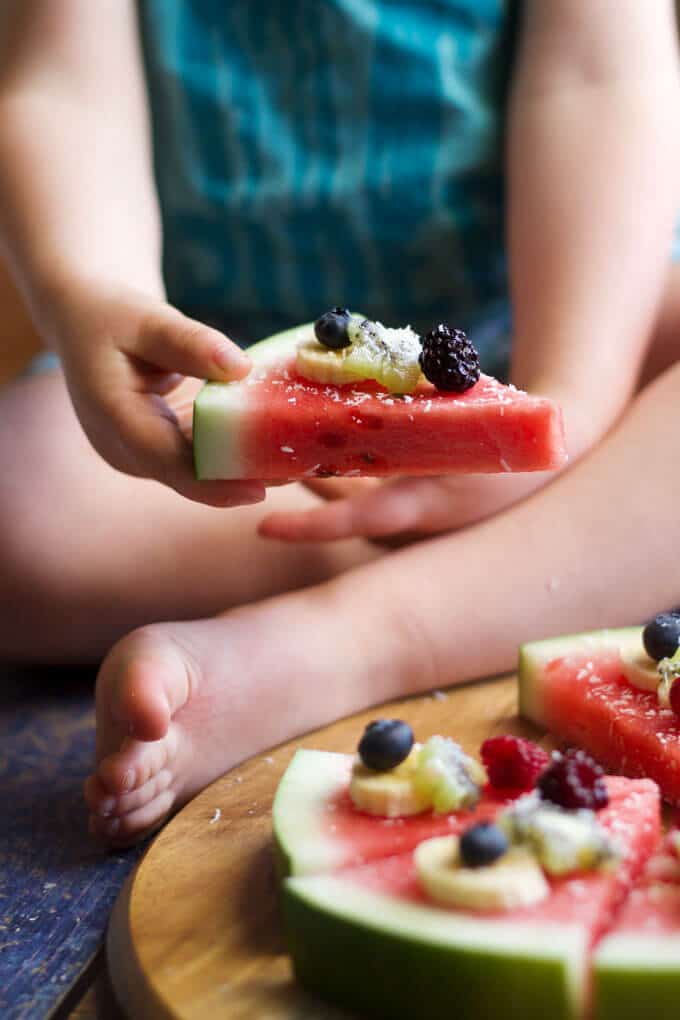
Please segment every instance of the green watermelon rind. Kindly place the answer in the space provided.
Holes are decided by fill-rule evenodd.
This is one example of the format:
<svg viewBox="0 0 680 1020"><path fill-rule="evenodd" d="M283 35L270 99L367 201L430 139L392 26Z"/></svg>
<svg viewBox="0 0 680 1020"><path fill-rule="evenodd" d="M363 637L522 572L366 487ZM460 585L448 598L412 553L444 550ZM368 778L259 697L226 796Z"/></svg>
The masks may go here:
<svg viewBox="0 0 680 1020"><path fill-rule="evenodd" d="M238 447L243 398L246 393L242 382L207 382L194 400L193 417L193 455L195 476L199 480L226 477L238 477ZM247 352L253 363L251 373L253 377L272 366L283 363L291 357L299 344L314 337L313 323L306 323L267 338L248 348Z"/></svg>
<svg viewBox="0 0 680 1020"><path fill-rule="evenodd" d="M550 662L563 657L615 648L624 653L643 654L642 626L605 629L555 637L527 643L520 646L518 665L519 695L519 710L521 715L539 726L546 726L546 720L542 697L542 681L545 668Z"/></svg>
<svg viewBox="0 0 680 1020"><path fill-rule="evenodd" d="M296 978L308 989L337 1004L369 1016L408 1020L425 1015L429 1020L477 1020L482 1017L516 1017L525 1020L572 1020L580 1014L587 946L583 933L575 926L490 921L422 904L400 901L370 889L354 886L340 874L286 879L283 889L283 915Z"/></svg>
<svg viewBox="0 0 680 1020"><path fill-rule="evenodd" d="M334 796L347 788L353 759L351 755L303 749L297 749L277 789L272 810L272 820L278 872L281 878L291 875L301 875L333 870L344 863L343 846L328 833L320 808Z"/></svg>
<svg viewBox="0 0 680 1020"><path fill-rule="evenodd" d="M656 936L646 933L638 935L634 932L612 933L602 941L594 957L594 983L596 1007L593 1020L637 1020L650 1014L655 1020L677 1020L680 999L680 935L661 934Z"/></svg>

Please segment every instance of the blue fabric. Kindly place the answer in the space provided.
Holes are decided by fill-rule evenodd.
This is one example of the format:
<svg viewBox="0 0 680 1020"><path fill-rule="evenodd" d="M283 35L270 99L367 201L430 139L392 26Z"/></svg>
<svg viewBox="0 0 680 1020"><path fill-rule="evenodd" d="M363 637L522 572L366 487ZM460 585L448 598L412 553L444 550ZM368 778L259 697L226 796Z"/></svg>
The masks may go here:
<svg viewBox="0 0 680 1020"><path fill-rule="evenodd" d="M101 945L110 910L123 880L139 856L141 849L110 854L97 849L89 838L81 786L94 761L93 672L57 670L15 670L0 665L0 931L0 1016L5 1020L40 1020L53 1012Z"/></svg>
<svg viewBox="0 0 680 1020"><path fill-rule="evenodd" d="M261 4L241 0L139 0L140 24L152 108L157 179L165 233L165 273L171 299L186 311L210 321L242 324L241 339L250 340L311 317L338 302L392 324L411 322L420 331L442 317L466 326L485 352L499 351L491 326L506 300L501 162L503 111L512 47L511 5L507 0L274 0Z"/></svg>

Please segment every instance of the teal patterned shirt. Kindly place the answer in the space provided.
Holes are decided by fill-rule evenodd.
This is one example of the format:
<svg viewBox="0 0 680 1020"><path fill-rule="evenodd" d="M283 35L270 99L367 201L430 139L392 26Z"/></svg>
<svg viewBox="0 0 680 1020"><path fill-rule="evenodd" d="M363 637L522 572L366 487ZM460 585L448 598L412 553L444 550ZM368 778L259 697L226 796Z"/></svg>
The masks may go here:
<svg viewBox="0 0 680 1020"><path fill-rule="evenodd" d="M276 329L315 317L327 307L342 304L390 324L410 324L423 331L442 318L468 329L482 346L487 369L496 370L505 355L501 336L507 329L501 158L505 99L512 54L513 20L509 0L185 0L139 0L139 20L152 112L156 175L164 227L164 267L170 298L187 312L230 328L239 340L249 342Z"/></svg>

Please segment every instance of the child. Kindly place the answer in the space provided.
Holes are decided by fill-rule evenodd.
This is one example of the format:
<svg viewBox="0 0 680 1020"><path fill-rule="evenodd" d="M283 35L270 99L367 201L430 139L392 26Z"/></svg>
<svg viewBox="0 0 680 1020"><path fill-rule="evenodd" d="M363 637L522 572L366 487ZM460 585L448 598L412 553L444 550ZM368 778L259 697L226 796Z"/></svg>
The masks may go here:
<svg viewBox="0 0 680 1020"><path fill-rule="evenodd" d="M92 660L120 638L101 668L97 687L98 765L86 788L93 833L119 845L139 839L212 779L251 753L370 703L509 668L521 639L643 617L679 600L669 552L678 541L679 440L668 426L680 396L680 370L672 366L680 313L680 278L668 261L680 180L679 92L672 2L532 0L522 7L517 32L501 0L439 0L408 5L389 0L277 0L260 5L240 0L119 0L11 0L0 24L0 217L4 249L46 344L59 354L63 368L12 384L0 395L0 559L7 586L0 622L0 654L18 659ZM558 399L564 409L573 468L546 486L547 478L436 479L273 489L264 519L258 483L195 483L182 426L200 378L241 378L249 361L225 334L246 341L341 302L387 322L427 329L442 317L472 328L490 370L505 352L490 324L506 318L501 185L505 179L513 323L512 382ZM655 380L633 398L654 329ZM383 538L407 547L383 554Z"/></svg>

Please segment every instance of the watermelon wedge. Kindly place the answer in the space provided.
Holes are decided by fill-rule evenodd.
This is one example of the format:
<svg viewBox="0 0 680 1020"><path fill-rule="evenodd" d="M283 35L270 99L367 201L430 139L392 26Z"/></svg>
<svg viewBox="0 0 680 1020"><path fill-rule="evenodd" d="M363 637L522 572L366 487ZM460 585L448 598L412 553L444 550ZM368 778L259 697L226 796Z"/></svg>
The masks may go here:
<svg viewBox="0 0 680 1020"><path fill-rule="evenodd" d="M285 875L302 875L324 873L372 861L385 855L386 845L392 854L411 850L424 840L438 836L456 834L473 821L494 817L500 807L508 803L507 799L487 791L473 812L440 815L430 812L404 818L382 819L362 813L354 807L348 791L354 756L346 754L300 749L296 753L281 781L273 804L273 826L281 873Z"/></svg>
<svg viewBox="0 0 680 1020"><path fill-rule="evenodd" d="M314 338L312 323L265 339L248 350L254 368L243 382L206 384L194 403L193 438L195 472L198 479L291 479L332 476L384 476L395 474L487 473L550 470L562 467L566 459L561 413L555 404L546 398L531 396L485 375L465 394L442 393L425 381L411 394L397 396L370 382L343 386L315 383L297 376L294 370L297 346Z"/></svg>
<svg viewBox="0 0 680 1020"><path fill-rule="evenodd" d="M408 1020L420 1016L464 1020L499 1016L529 1020L574 1020L582 1015L587 995L590 949L606 928L657 843L660 828L658 788L650 781L608 777L610 804L599 816L601 824L616 836L625 853L617 868L550 880L551 894L541 904L504 914L475 914L436 906L422 894L414 871L413 848L431 836L460 831L480 817L493 817L503 802L485 795L475 811L440 817L427 815L398 824L360 814L345 799L352 756L300 750L282 780L274 806L274 833L283 868L282 899L287 939L297 979L324 998L363 1015Z"/></svg>
<svg viewBox="0 0 680 1020"><path fill-rule="evenodd" d="M595 1020L607 1020L616 1016L620 1020L635 1020L648 1015L656 1020L675 1020L678 1014L680 999L680 859L667 847L663 852L651 859L642 878L629 897L615 925L599 945L594 957Z"/></svg>
<svg viewBox="0 0 680 1020"><path fill-rule="evenodd" d="M656 781L665 799L672 803L680 803L680 720L670 709L661 707L655 693L633 688L622 673L622 653L643 655L642 627L598 631L529 643L520 648L519 667L520 713L547 730L563 741L586 749L611 770L630 776L645 776Z"/></svg>

